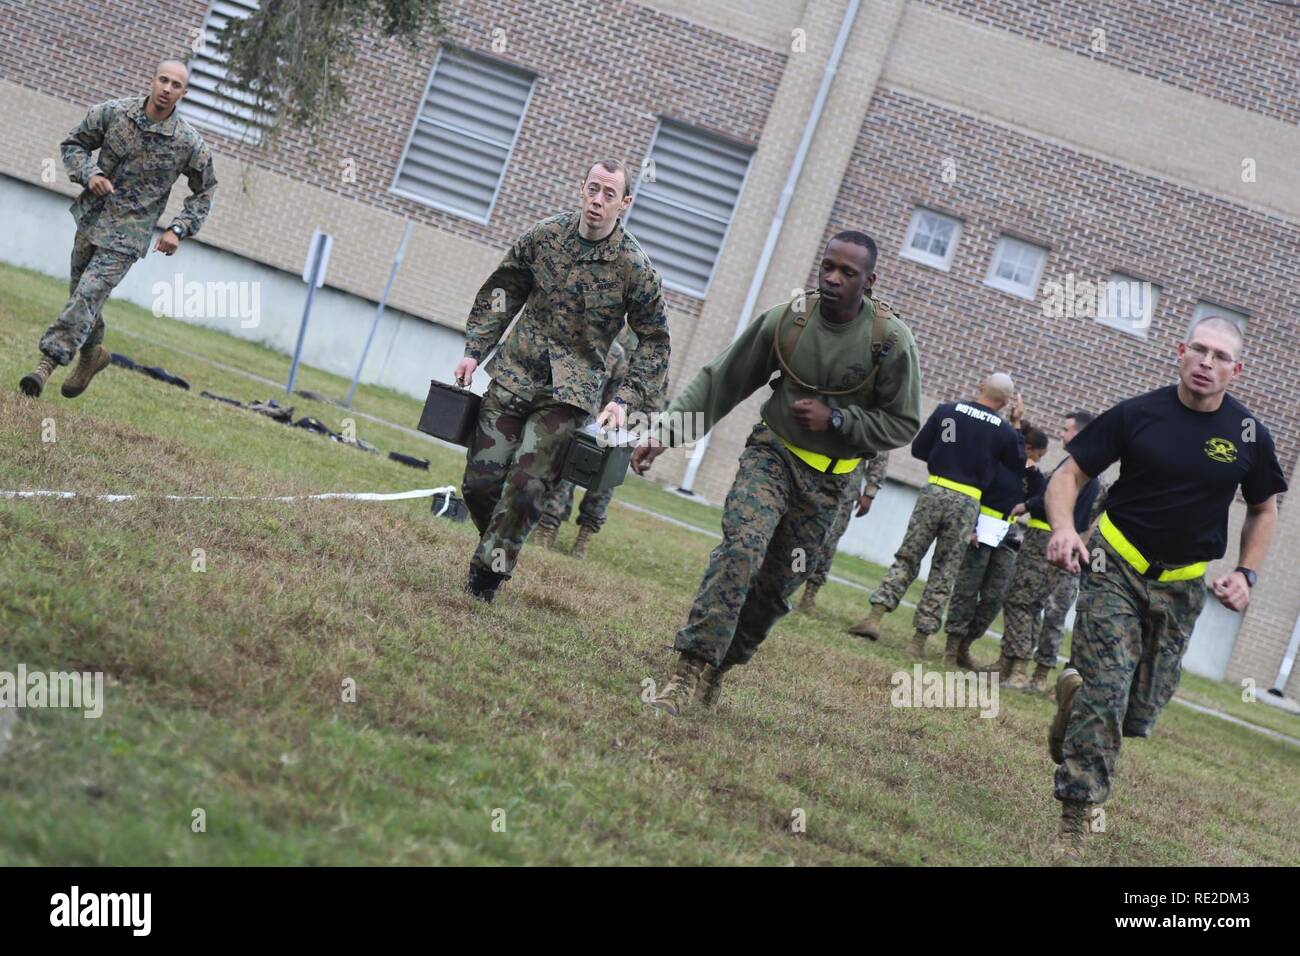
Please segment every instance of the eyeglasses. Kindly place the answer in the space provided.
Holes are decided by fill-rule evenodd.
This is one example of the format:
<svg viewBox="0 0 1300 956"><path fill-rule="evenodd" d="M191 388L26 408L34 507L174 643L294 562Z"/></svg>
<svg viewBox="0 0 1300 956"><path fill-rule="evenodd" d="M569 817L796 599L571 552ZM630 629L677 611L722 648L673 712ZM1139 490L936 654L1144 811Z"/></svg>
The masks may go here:
<svg viewBox="0 0 1300 956"><path fill-rule="evenodd" d="M1235 363L1236 357L1218 350L1212 350L1202 344L1196 343L1187 346L1187 351L1191 352L1197 359L1203 361L1208 357L1218 364L1223 365Z"/></svg>

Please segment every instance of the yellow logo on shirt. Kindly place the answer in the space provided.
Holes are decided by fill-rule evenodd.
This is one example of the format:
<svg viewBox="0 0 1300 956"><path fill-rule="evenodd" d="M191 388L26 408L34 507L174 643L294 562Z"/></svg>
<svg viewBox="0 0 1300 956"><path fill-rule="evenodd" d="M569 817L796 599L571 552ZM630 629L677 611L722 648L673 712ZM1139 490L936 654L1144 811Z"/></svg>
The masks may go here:
<svg viewBox="0 0 1300 956"><path fill-rule="evenodd" d="M1237 449L1232 441L1222 438L1211 438L1206 441L1204 450L1208 457L1217 462L1230 463L1237 459Z"/></svg>

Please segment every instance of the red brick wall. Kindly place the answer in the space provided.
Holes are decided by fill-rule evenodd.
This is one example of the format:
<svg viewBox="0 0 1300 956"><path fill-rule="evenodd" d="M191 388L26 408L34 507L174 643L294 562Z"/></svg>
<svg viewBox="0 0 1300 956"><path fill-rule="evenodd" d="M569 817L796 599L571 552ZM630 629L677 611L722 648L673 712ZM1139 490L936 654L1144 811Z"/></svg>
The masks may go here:
<svg viewBox="0 0 1300 956"><path fill-rule="evenodd" d="M920 3L1044 43L1246 109L1293 123L1300 119L1300 10L1260 0L1090 0L1086 3L1051 0L915 0ZM1091 50L1094 29L1105 30L1106 53Z"/></svg>
<svg viewBox="0 0 1300 956"><path fill-rule="evenodd" d="M539 77L490 222L481 225L388 193L437 50L414 56L399 44L367 42L349 84L351 100L337 120L313 136L285 131L272 154L260 154L216 132L203 131L213 147L361 202L385 208L460 236L504 247L530 223L572 205L585 160L596 155L620 155L637 164L646 154L659 116L666 116L755 146L785 67L785 56L631 3L584 0L471 0L444 4L449 42L524 67ZM0 33L0 77L86 105L145 90L152 65L163 56L186 56L191 28L202 25L207 0L188 0L165 9L139 0L90 5L76 0L42 0L6 13ZM669 292L673 322L699 318L699 300ZM492 53L493 29L505 28L506 50ZM343 181L343 160L355 160L355 182Z"/></svg>
<svg viewBox="0 0 1300 956"><path fill-rule="evenodd" d="M1300 412L1293 399L1300 375L1300 325L1297 321L1295 292L1300 286L1300 228L1283 220L895 92L882 91L873 99L825 236L844 228L863 228L880 243L878 293L900 311L918 338L926 394L944 401L972 393L979 376L996 369L1010 370L1023 390L1030 418L1055 419L1076 407L1099 411L1120 399L1173 382L1172 349L1184 333L1198 298L1241 308L1250 314L1243 376L1233 390L1273 431L1284 468L1289 475L1300 449ZM1041 301L1031 302L983 285L1000 231L1008 230L1050 247L1042 282L1069 273L1103 282L1114 269L1160 286L1149 338L1143 340L1085 319L1046 319ZM962 234L949 273L898 257L915 205L928 205L963 219ZM942 161L956 158L956 181L943 183Z"/></svg>

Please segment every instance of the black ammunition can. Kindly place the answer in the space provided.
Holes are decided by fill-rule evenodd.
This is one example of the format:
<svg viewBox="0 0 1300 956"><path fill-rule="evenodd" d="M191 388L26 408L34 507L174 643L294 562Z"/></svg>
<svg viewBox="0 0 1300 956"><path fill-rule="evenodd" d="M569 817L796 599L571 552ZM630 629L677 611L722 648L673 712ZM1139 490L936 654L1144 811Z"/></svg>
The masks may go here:
<svg viewBox="0 0 1300 956"><path fill-rule="evenodd" d="M481 398L469 390L433 380L417 428L421 431L455 444L468 446L477 420Z"/></svg>
<svg viewBox="0 0 1300 956"><path fill-rule="evenodd" d="M613 488L623 483L629 466L633 449L631 445L618 446L600 442L596 437L585 431L578 431L573 437L567 450L562 473L563 478L591 492L602 492Z"/></svg>

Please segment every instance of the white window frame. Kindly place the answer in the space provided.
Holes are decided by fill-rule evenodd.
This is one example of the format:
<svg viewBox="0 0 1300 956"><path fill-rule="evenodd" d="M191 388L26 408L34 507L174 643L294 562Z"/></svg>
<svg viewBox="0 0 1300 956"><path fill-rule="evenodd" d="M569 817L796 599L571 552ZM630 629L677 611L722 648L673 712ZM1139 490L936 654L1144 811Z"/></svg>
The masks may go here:
<svg viewBox="0 0 1300 956"><path fill-rule="evenodd" d="M1103 286L1098 298L1095 321L1100 324L1139 338L1148 338L1156 306L1159 300L1159 286L1130 274L1112 270ZM1108 313L1110 298L1109 291L1116 283L1142 283L1150 287L1151 295L1143 314L1136 322L1130 318L1118 317Z"/></svg>
<svg viewBox="0 0 1300 956"><path fill-rule="evenodd" d="M439 48L427 77L409 125L409 131L393 175L388 193L465 220L485 225L489 222L513 158L513 152L526 119L537 84L537 74L524 68L489 57L477 51L451 46L452 51L466 54L471 57L498 63L505 69L530 75L532 79L515 131L507 150L501 172L487 209L481 218L471 213L445 203L401 189L397 186L420 121L420 115L445 50L450 47L444 45ZM458 131L465 135L480 139L467 131Z"/></svg>
<svg viewBox="0 0 1300 956"><path fill-rule="evenodd" d="M1049 248L1007 233L1003 233L999 237L984 280L985 285L1030 301L1035 301L1049 252ZM997 275L997 268L1002 259L1004 251L1011 245L1039 251L1041 255L1033 274L1032 280L1028 286L1023 285Z"/></svg>
<svg viewBox="0 0 1300 956"><path fill-rule="evenodd" d="M899 253L900 257L944 271L949 271L961 236L962 220L930 208L918 206L914 210L902 247ZM933 217L952 226L953 230L945 255L940 256L929 251L915 248L912 244L919 227L926 216Z"/></svg>
<svg viewBox="0 0 1300 956"><path fill-rule="evenodd" d="M191 55L185 64L191 75L190 93L179 101L176 106L177 114L192 125L202 129L212 130L256 146L261 141L263 124L258 120L262 117L269 117L241 99L237 94L224 96L215 90L213 94L230 102L235 113L228 118L218 111L193 99L193 77L195 60L201 58L199 53L191 51ZM217 0L209 0L201 28L206 42L206 37ZM225 56L214 49L204 59L224 64ZM234 5L243 6L251 2L254 8L260 8L260 0L226 0ZM218 118L198 112L200 109L209 114L217 113ZM222 82L226 79L224 65L222 71ZM214 27L210 29L214 35L219 32Z"/></svg>
<svg viewBox="0 0 1300 956"><path fill-rule="evenodd" d="M1185 331L1184 337L1190 333L1192 329L1201 319L1215 315L1224 317L1234 322L1244 336L1247 330L1250 319L1249 313L1217 304L1213 300L1198 299Z"/></svg>
<svg viewBox="0 0 1300 956"><path fill-rule="evenodd" d="M707 297L725 249L753 167L756 149L733 143L736 147L749 149L749 158L737 192L735 201L725 225L716 255L703 289L699 290L687 287L661 274L661 282L664 287L694 299L702 300ZM651 187L650 200L708 218L715 222L722 222L720 218L687 207L664 196L656 194ZM654 155L661 131L665 124L664 118L660 117L641 166L643 170ZM646 187L645 182L638 182L633 195L633 203L623 215L623 225L627 227L637 200L643 193ZM719 139L723 138L685 123L669 120L669 124Z"/></svg>

